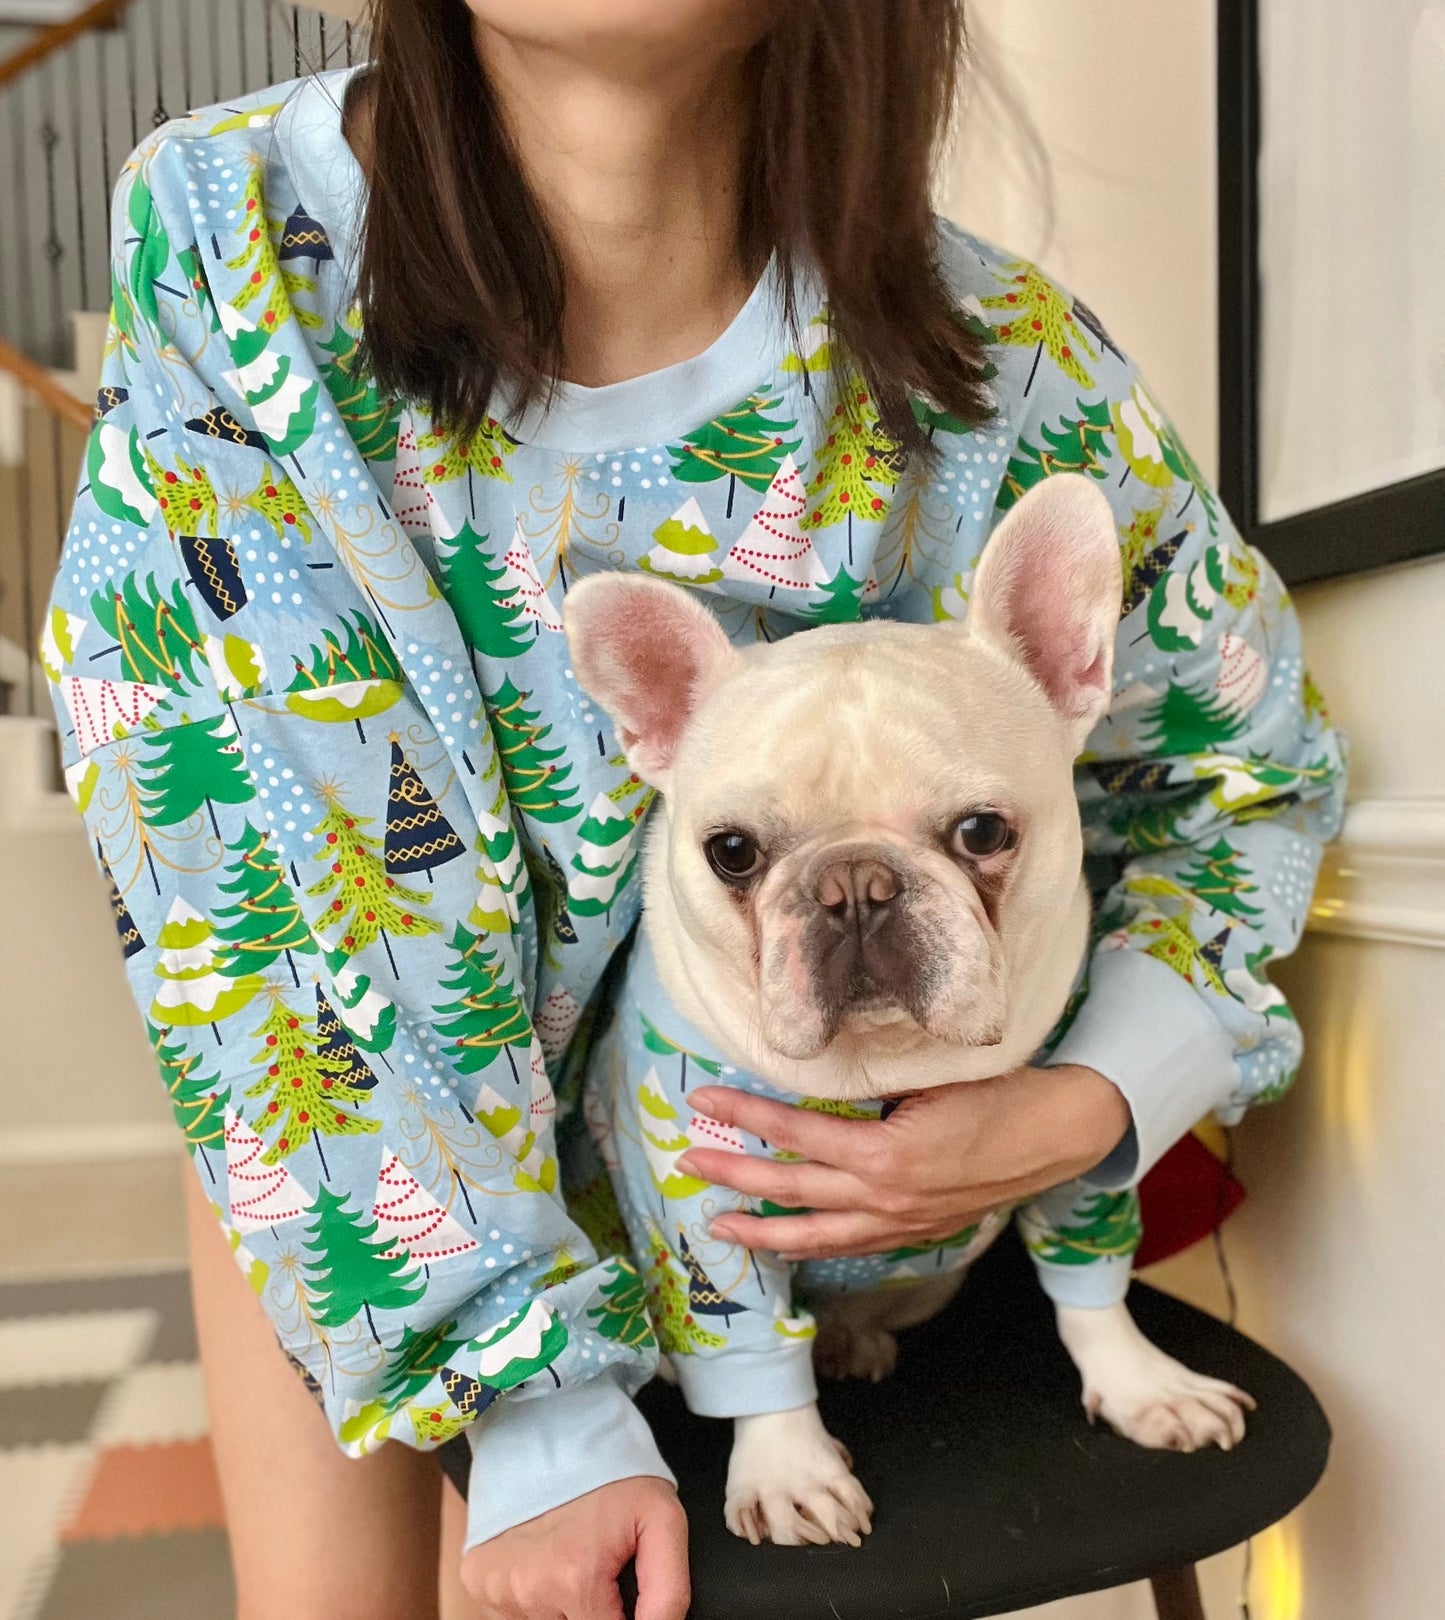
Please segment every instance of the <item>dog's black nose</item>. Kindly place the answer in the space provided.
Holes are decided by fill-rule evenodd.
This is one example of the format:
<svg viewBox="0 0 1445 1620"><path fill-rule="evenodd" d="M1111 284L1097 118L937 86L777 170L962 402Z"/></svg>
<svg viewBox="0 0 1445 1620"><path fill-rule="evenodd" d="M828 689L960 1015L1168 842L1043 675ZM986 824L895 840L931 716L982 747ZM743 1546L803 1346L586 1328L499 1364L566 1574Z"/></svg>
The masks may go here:
<svg viewBox="0 0 1445 1620"><path fill-rule="evenodd" d="M824 864L814 876L814 895L820 907L832 916L841 928L867 934L882 921L890 904L902 893L903 881L895 870L875 854L841 853Z"/></svg>

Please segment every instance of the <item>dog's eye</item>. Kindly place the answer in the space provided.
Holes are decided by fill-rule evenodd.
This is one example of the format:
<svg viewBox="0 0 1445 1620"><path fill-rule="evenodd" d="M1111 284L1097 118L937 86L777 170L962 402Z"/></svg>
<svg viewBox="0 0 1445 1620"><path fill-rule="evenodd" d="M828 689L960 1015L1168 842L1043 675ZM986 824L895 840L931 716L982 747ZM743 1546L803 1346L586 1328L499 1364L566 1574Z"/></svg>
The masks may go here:
<svg viewBox="0 0 1445 1620"><path fill-rule="evenodd" d="M1012 838L1012 831L1008 821L1001 815L986 810L968 814L959 820L954 831L954 845L959 852L974 859L982 859L996 854L1008 847Z"/></svg>
<svg viewBox="0 0 1445 1620"><path fill-rule="evenodd" d="M765 863L762 853L754 839L748 834L733 829L710 836L704 846L704 853L714 872L726 882L736 883L757 876Z"/></svg>

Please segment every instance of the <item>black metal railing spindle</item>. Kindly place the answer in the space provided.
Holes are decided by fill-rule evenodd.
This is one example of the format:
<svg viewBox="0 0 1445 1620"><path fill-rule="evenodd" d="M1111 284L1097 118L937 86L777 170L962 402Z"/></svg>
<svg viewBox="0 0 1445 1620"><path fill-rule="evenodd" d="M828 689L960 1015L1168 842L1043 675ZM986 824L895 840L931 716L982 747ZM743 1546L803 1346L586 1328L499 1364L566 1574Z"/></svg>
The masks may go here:
<svg viewBox="0 0 1445 1620"><path fill-rule="evenodd" d="M86 244L86 227L83 186L81 123L82 119L81 59L78 51L71 54L70 62L71 78L70 137L74 198L77 283L81 310L90 308L89 268Z"/></svg>
<svg viewBox="0 0 1445 1620"><path fill-rule="evenodd" d="M62 283L65 246L60 234L56 183L57 151L62 139L52 117L55 102L53 94L42 106L39 136L42 161L42 192L45 226L40 248L45 261L49 309L49 358L53 364L61 358L57 351L67 317L67 310ZM48 80L54 66L53 62L46 65L45 72Z"/></svg>

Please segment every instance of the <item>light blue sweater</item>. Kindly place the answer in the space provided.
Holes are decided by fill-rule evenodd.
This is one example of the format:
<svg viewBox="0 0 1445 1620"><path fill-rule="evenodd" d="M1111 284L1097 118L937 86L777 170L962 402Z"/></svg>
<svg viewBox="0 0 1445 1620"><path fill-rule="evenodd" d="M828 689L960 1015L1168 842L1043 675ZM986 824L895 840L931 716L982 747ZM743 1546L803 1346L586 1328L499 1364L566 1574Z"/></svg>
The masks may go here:
<svg viewBox="0 0 1445 1620"><path fill-rule="evenodd" d="M1100 1069L1128 1098L1134 1127L1096 1182L1127 1186L1200 1117L1279 1092L1296 1071L1300 1037L1262 965L1298 940L1322 841L1340 813L1341 748L1304 677L1296 620L1271 570L1243 544L1136 374L1091 315L1038 273L941 224L937 246L964 317L988 333L997 415L977 431L918 406L938 451L935 465L900 467L879 434L865 387L834 364L818 295L805 287L801 344L782 326L771 277L706 353L652 376L597 390L563 386L547 416L499 421L461 445L357 376L351 290L363 180L339 129L340 73L166 124L127 163L114 206L114 324L99 408L42 647L60 715L68 780L109 880L131 980L201 1181L279 1335L353 1453L390 1439L427 1447L470 1425L477 1461L470 1537L480 1540L609 1480L665 1470L629 1399L656 1357L639 1278L625 1260L601 1260L563 1205L554 1154L553 1079L638 904L635 859L647 797L571 674L557 609L570 580L597 568L642 568L693 583L739 641L862 612L917 620L963 613L974 563L995 520L1038 477L1069 467L1097 477L1117 511L1129 598L1119 637L1116 700L1079 767L1079 794L1102 900L1089 991L1055 1057ZM854 423L834 413L840 387L854 394Z"/></svg>

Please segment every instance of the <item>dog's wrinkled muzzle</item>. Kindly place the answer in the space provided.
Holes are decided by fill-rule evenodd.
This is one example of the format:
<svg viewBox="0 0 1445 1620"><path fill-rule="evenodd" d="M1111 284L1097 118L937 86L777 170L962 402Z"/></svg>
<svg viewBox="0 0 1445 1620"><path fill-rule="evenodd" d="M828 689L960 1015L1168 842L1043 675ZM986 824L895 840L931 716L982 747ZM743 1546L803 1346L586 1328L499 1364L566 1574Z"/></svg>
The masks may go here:
<svg viewBox="0 0 1445 1620"><path fill-rule="evenodd" d="M780 1053L800 1060L818 1056L843 1032L911 1024L939 1039L984 1044L996 1039L1002 1012L987 944L974 919L960 916L936 883L885 842L860 842L826 847L806 862L762 924L762 1024L767 1041Z"/></svg>

